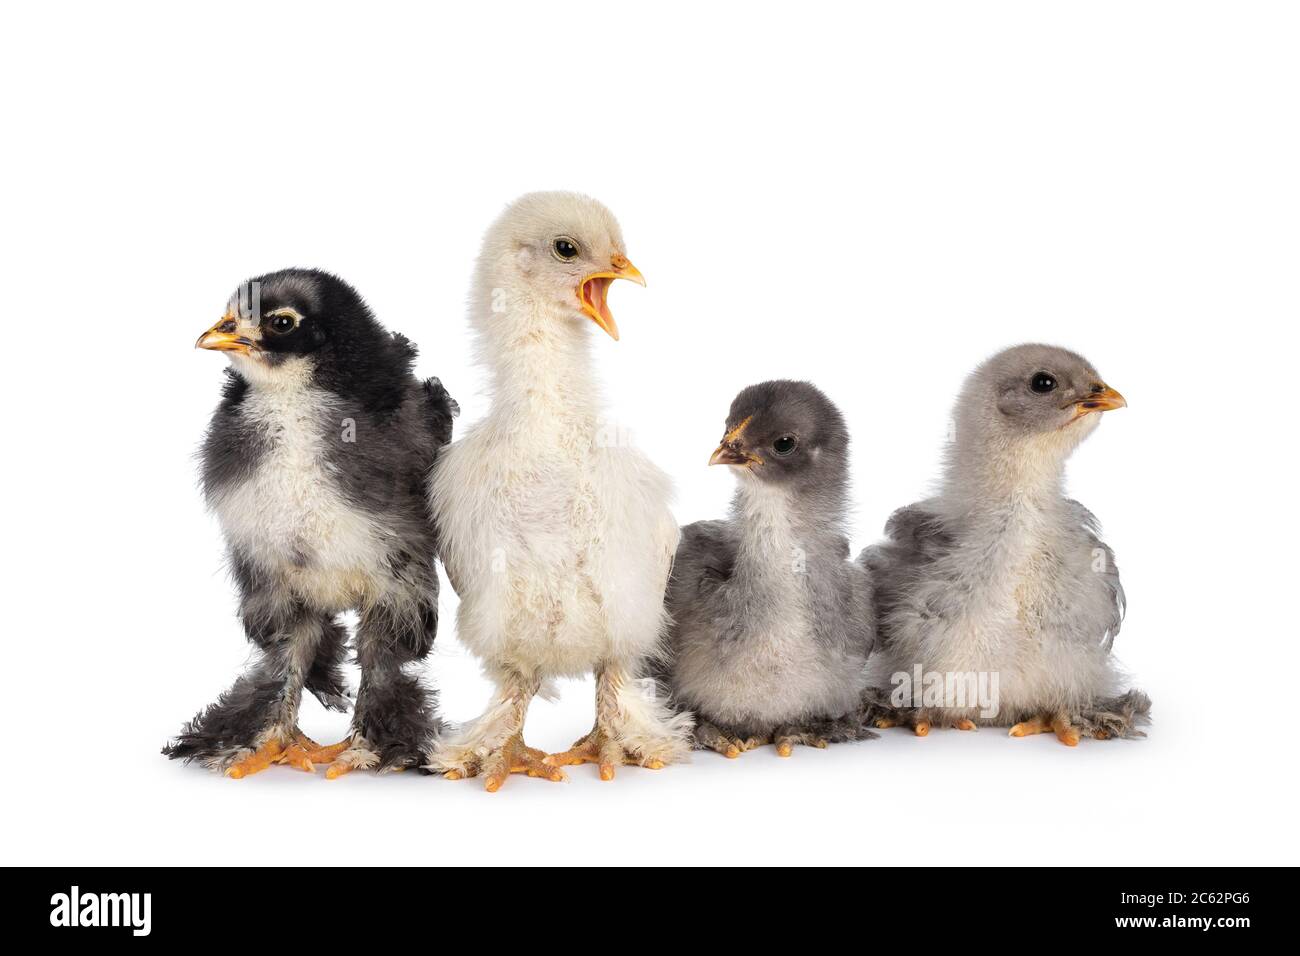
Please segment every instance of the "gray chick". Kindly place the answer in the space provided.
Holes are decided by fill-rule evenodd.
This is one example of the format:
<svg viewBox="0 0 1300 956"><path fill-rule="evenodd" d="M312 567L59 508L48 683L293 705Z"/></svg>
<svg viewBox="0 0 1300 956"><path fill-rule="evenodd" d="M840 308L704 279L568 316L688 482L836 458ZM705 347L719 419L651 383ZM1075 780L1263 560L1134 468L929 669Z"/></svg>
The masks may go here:
<svg viewBox="0 0 1300 956"><path fill-rule="evenodd" d="M848 432L839 410L820 390L806 382L772 381L745 388L732 402L724 438L708 463L731 465L739 482L728 519L693 523L683 529L666 595L671 624L667 652L658 675L677 708L695 713L695 745L734 758L747 749L773 742L781 756L789 756L795 743L823 747L829 742L875 737L863 727L861 703L867 683L866 662L873 640L869 574L851 560L843 531L848 483Z"/></svg>
<svg viewBox="0 0 1300 956"><path fill-rule="evenodd" d="M1124 679L1110 651L1123 617L1125 599L1112 551L1099 537L1098 521L1086 508L1062 494L1064 465L1072 452L1099 425L1101 413L1127 404L1083 357L1060 348L1031 344L1006 349L979 366L967 380L954 410L955 435L947 453L945 475L938 496L895 512L886 526L887 541L864 551L860 559L873 574L880 648L872 662L873 686L882 690L892 683L893 712L877 721L879 727L903 722L923 737L933 724L971 730L978 724L1009 726L1012 737L1051 732L1065 745L1076 746L1082 734L1096 738L1142 736L1137 727L1147 721L1151 703L1140 691L1122 689ZM980 682L995 694L976 695Z"/></svg>

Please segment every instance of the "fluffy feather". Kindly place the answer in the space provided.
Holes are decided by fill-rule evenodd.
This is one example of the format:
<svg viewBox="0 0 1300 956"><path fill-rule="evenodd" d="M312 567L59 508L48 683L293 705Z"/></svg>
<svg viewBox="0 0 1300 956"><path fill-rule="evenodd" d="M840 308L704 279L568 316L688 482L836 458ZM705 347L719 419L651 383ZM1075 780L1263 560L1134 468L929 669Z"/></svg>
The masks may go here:
<svg viewBox="0 0 1300 956"><path fill-rule="evenodd" d="M460 599L457 633L501 688L488 713L514 715L505 702L552 677L628 672L657 649L665 623L662 597L679 531L670 511L671 487L668 478L637 450L610 438L624 434L604 419L600 395L590 367L594 325L580 310L576 290L584 272L604 267L624 248L617 223L602 205L575 194L551 193L526 196L510 207L487 233L474 280L470 309L479 360L488 368L492 401L490 412L442 455L431 482L430 503L441 532L441 556ZM488 716L442 748L434 767L467 771L473 755L496 746L515 729ZM665 761L680 756L684 731L664 714L651 714L640 731L626 730L638 739L637 757ZM571 236L583 245L585 262L570 266L549 255L549 244L558 236Z"/></svg>
<svg viewBox="0 0 1300 956"><path fill-rule="evenodd" d="M869 574L850 560L843 530L847 480L848 434L839 411L818 389L803 382L770 382L744 390L733 403L722 448L749 463L736 467L738 486L728 519L691 524L684 529L666 600L671 615L670 656L658 673L677 705L694 713L700 723L695 742L733 756L747 744L773 739L807 743L869 737L858 714L866 684L865 664L873 642ZM772 450L774 440L797 439L797 446L783 458Z"/></svg>
<svg viewBox="0 0 1300 956"><path fill-rule="evenodd" d="M1105 389L1094 368L1074 353L1045 346L1020 346L993 357L971 375L956 405L956 438L949 449L943 488L937 496L894 513L886 527L887 541L866 550L860 559L874 574L882 650L873 661L873 684L887 694L893 674L912 674L918 664L926 674L997 674L1000 709L991 717L974 707L926 708L918 719L949 724L965 720L1006 726L1040 715L1104 735L1137 736L1150 707L1144 695L1123 691L1124 677L1110 651L1122 619L1124 597L1112 551L1100 540L1096 518L1062 493L1063 467L1072 450L1096 428L1101 415L1084 405ZM1030 383L1046 370L1052 387L1040 394Z"/></svg>
<svg viewBox="0 0 1300 956"><path fill-rule="evenodd" d="M164 753L223 769L270 739L287 745L295 739L299 696L305 687L332 708L348 703L340 666L347 636L334 617L347 609L360 612L357 647L362 673L349 749L340 759L340 766L413 766L420 762L440 728L432 694L407 666L427 655L437 630L436 538L423 493L426 479L440 448L449 440L456 407L437 380L420 383L410 372L416 351L404 337L385 332L351 286L325 273L291 270L254 279L262 316L242 316L239 295L228 306L229 322L240 322L258 346L251 352L231 352L233 369L202 449L204 496L221 523L241 601L241 618L260 656L227 694L196 717ZM276 309L292 309L302 322L288 333L276 334L266 326Z"/></svg>

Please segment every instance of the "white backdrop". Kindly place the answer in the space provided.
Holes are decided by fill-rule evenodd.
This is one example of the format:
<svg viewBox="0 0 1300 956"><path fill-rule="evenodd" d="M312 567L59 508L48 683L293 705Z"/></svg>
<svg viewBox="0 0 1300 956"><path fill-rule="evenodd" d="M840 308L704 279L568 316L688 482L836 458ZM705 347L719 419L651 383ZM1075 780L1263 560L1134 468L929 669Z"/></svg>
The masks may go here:
<svg viewBox="0 0 1300 956"><path fill-rule="evenodd" d="M0 712L11 742L0 768L4 860L17 863L506 862L1207 863L1296 862L1294 700L1295 389L1300 183L1298 19L1286 4L1176 3L843 5L556 4L437 6L225 3L200 10L165 3L5 10L0 37L5 296L4 580L7 622ZM278 767L239 783L163 760L157 748L232 679L247 657L215 522L203 509L193 456L220 387L222 357L191 349L243 277L289 265L328 267L356 284L384 322L421 344L420 372L441 376L471 423L485 411L481 374L471 366L463 302L481 233L507 200L539 187L589 191L615 210L648 289L619 283L610 297L624 338L595 346L613 411L676 481L682 522L721 515L732 490L727 470L705 467L734 392L765 377L808 377L840 403L854 432L855 551L874 539L892 509L923 496L935 474L950 404L965 372L993 350L1030 339L1081 350L1129 400L1074 456L1069 489L1102 518L1131 599L1117 651L1156 703L1149 740L1060 746L1050 736L1014 741L993 730L904 735L780 759L769 749L599 782L593 767L573 768L565 786L513 777L500 793L413 774L325 781ZM444 582L441 631L430 669L451 719L475 716L488 690L454 636L454 595ZM534 746L565 747L591 724L590 685L570 683L558 704L536 704L527 731ZM306 730L333 739L347 722L309 704Z"/></svg>

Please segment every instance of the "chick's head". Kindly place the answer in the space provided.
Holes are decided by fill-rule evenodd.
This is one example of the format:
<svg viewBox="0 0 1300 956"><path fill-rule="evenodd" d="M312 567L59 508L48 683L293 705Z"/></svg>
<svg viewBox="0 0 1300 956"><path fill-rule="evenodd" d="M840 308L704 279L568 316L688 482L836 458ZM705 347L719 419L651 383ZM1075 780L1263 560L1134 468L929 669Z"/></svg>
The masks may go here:
<svg viewBox="0 0 1300 956"><path fill-rule="evenodd" d="M774 380L747 387L733 400L725 425L725 434L708 463L729 465L758 481L791 487L797 490L829 486L843 482L847 471L849 434L840 410L818 388L805 381Z"/></svg>
<svg viewBox="0 0 1300 956"><path fill-rule="evenodd" d="M288 269L255 277L242 284L229 300L222 318L198 339L197 347L226 352L237 372L251 381L272 382L304 370L321 377L346 366L349 371L388 371L380 360L391 350L392 340L354 288L333 274L317 270Z"/></svg>
<svg viewBox="0 0 1300 956"><path fill-rule="evenodd" d="M644 277L626 256L625 245L617 220L605 206L586 195L564 192L541 192L525 195L510 205L488 231L479 265L481 293L490 297L489 312L493 317L528 315L557 316L579 330L592 321L617 341L619 332L606 298L613 280L623 278L645 285Z"/></svg>
<svg viewBox="0 0 1300 956"><path fill-rule="evenodd" d="M1124 397L1108 385L1086 358L1062 348L1038 344L1027 344L1006 349L984 362L970 377L958 401L955 417L959 434L987 446L1027 446L1066 454L1095 429L1103 412L1126 406Z"/></svg>

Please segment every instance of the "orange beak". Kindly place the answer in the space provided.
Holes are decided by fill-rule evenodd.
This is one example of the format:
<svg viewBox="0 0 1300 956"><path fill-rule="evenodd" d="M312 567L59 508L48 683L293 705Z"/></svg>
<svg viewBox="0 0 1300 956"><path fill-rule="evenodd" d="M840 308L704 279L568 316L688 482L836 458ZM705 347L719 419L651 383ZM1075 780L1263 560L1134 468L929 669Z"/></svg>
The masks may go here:
<svg viewBox="0 0 1300 956"><path fill-rule="evenodd" d="M257 346L253 340L239 333L237 320L227 314L215 325L201 336L196 343L196 348L247 353L251 352Z"/></svg>
<svg viewBox="0 0 1300 956"><path fill-rule="evenodd" d="M646 283L642 273L623 255L619 253L611 257L611 270L593 273L584 277L578 287L578 296L582 312L594 321L615 340L619 339L618 329L607 303L608 290L614 279L626 279L636 282L644 287Z"/></svg>
<svg viewBox="0 0 1300 956"><path fill-rule="evenodd" d="M1099 383L1095 390L1086 397L1074 403L1075 414L1073 420L1095 412L1103 412L1122 408L1127 406L1127 401L1119 392L1108 386Z"/></svg>

